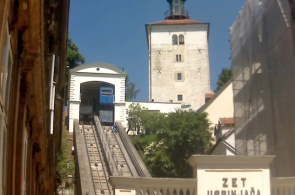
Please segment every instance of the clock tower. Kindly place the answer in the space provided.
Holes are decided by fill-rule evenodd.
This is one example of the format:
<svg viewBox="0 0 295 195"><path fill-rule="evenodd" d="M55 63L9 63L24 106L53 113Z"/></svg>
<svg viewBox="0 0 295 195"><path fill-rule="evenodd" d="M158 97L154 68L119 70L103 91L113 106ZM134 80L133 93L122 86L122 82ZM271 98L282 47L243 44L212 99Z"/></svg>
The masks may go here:
<svg viewBox="0 0 295 195"><path fill-rule="evenodd" d="M162 21L146 25L146 30L148 42L149 54L149 101L160 102L167 102L182 103L184 107L188 107L193 110L196 110L202 106L205 102L205 94L210 92L210 76L209 65L208 42L209 23L205 23L193 20L191 20L188 13L184 8L185 0L167 0L171 8L166 12L164 21Z"/></svg>

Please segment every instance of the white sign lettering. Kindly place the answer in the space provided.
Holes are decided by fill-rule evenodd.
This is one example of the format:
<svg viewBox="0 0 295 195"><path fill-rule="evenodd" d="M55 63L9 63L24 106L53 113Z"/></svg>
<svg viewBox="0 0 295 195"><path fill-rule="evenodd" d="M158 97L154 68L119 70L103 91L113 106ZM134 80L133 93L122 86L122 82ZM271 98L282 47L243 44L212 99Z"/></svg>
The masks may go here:
<svg viewBox="0 0 295 195"><path fill-rule="evenodd" d="M202 194L209 195L259 195L263 194L262 172L258 171L247 170L239 171L217 171L211 170L206 172L206 182L204 181L202 188Z"/></svg>

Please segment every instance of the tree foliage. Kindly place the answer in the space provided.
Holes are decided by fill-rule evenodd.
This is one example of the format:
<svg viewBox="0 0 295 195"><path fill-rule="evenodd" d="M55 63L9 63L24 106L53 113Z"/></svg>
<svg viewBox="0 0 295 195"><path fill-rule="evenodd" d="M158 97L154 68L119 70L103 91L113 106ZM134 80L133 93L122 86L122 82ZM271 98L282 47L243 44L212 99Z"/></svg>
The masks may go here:
<svg viewBox="0 0 295 195"><path fill-rule="evenodd" d="M219 77L217 84L217 88L213 91L216 92L225 84L232 78L232 70L227 68L223 68L221 72L218 77Z"/></svg>
<svg viewBox="0 0 295 195"><path fill-rule="evenodd" d="M130 82L128 74L127 75L125 81L125 100L128 101L134 100L140 91L140 90L135 88L135 83L131 82Z"/></svg>
<svg viewBox="0 0 295 195"><path fill-rule="evenodd" d="M148 134L142 134L138 136L134 136L133 139L135 146L139 151L153 176L164 177L188 177L192 176L192 170L188 163L186 162L191 155L196 154L203 154L211 145L211 134L209 128L209 123L206 113L201 113L187 112L179 110L174 113L165 114L161 113L151 112L144 109L140 111L138 104L137 109L134 114L131 109L127 115L136 114L137 115L137 119L141 125L143 132L148 132Z"/></svg>
<svg viewBox="0 0 295 195"><path fill-rule="evenodd" d="M121 68L121 69L125 74L126 72L125 85L125 101L131 101L135 99L136 99L137 96L140 91L141 90L137 89L136 90L135 83L134 83L129 80L129 77L127 73L124 69L125 68Z"/></svg>
<svg viewBox="0 0 295 195"><path fill-rule="evenodd" d="M127 109L128 121L128 126L129 124L128 130L133 129L137 131L137 134L139 134L141 130L144 131L145 135L148 135L156 132L152 130L154 130L158 128L160 123L159 122L163 117L164 119L164 114L157 112L152 111L148 111L146 108L142 107L137 103L137 104L134 103L130 105L128 111ZM140 128L145 127L142 129Z"/></svg>
<svg viewBox="0 0 295 195"><path fill-rule="evenodd" d="M81 64L85 63L85 58L80 52L78 47L72 40L68 35L67 42L67 67L68 65L70 69L72 69Z"/></svg>

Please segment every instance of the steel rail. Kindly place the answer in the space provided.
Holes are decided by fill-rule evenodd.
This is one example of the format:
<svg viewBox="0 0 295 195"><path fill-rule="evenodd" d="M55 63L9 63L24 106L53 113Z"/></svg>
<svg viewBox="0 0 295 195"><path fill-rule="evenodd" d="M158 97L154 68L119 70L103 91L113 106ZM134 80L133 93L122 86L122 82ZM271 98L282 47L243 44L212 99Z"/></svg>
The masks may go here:
<svg viewBox="0 0 295 195"><path fill-rule="evenodd" d="M108 182L106 182L106 186L104 186L102 182L102 180L103 180L107 181L107 177L108 175L106 169L105 171L105 166L104 161L101 154L100 147L97 142L97 138L94 131L93 132L93 128L90 124L86 133L86 129L84 125L82 125L82 129L86 146L87 153L90 170L92 179L93 186L94 188L95 194L112 194L112 192L110 189ZM94 163L95 168L93 169L92 163ZM105 192L105 187L107 188L108 192ZM101 164L101 169L99 169L99 164ZM90 154L90 152L92 154L92 158ZM101 191L100 192L100 193L97 192Z"/></svg>

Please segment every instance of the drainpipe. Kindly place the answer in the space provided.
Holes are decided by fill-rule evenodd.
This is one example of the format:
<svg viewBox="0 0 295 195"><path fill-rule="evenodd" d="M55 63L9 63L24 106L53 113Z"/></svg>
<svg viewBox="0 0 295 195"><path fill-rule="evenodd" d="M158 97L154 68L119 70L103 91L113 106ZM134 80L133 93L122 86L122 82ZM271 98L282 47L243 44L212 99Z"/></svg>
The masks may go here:
<svg viewBox="0 0 295 195"><path fill-rule="evenodd" d="M52 54L52 63L50 79L50 91L49 102L50 118L50 134L53 134L53 129L54 115L54 111L55 95L55 83L53 79L54 75L55 61L55 54Z"/></svg>

